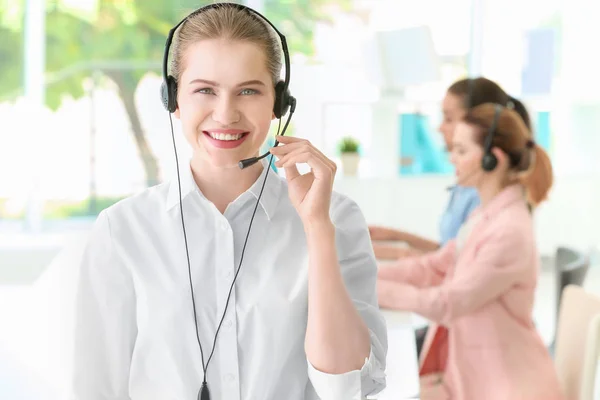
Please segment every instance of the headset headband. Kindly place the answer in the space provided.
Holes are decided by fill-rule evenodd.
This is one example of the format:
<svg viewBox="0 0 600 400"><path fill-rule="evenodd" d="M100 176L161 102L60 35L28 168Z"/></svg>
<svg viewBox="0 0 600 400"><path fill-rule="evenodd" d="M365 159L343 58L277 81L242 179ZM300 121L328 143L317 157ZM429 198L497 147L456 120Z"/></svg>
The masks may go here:
<svg viewBox="0 0 600 400"><path fill-rule="evenodd" d="M265 17L261 14L253 9L243 5L235 3L215 3L200 8L194 11L182 20L170 30L166 41L163 59L163 65L162 72L164 81L167 82L167 75L169 50L176 30L191 17L210 9L222 7L234 7L240 10L244 10L257 16L269 25L276 33L280 39L284 56L285 68L284 90L287 90L289 86L290 76L290 60L289 53L285 36Z"/></svg>

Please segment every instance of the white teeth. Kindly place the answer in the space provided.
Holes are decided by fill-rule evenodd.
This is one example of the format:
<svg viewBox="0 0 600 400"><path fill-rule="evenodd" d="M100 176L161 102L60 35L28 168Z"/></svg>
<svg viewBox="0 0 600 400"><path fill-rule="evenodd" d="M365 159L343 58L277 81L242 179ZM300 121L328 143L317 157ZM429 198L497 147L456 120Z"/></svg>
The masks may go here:
<svg viewBox="0 0 600 400"><path fill-rule="evenodd" d="M230 141L239 140L243 135L244 134L239 134L233 135L229 134L217 133L209 132L209 135L214 139L224 141Z"/></svg>

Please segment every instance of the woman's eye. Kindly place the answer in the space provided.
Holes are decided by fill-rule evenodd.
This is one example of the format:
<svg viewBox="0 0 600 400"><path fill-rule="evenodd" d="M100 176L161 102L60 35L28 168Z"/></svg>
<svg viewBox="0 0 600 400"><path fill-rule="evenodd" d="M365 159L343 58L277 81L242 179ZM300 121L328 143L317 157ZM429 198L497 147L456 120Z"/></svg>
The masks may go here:
<svg viewBox="0 0 600 400"><path fill-rule="evenodd" d="M214 91L210 88L201 88L196 90L195 89L194 93L209 94L214 94Z"/></svg>
<svg viewBox="0 0 600 400"><path fill-rule="evenodd" d="M256 94L259 92L253 89L244 89L239 93L243 95L249 95Z"/></svg>

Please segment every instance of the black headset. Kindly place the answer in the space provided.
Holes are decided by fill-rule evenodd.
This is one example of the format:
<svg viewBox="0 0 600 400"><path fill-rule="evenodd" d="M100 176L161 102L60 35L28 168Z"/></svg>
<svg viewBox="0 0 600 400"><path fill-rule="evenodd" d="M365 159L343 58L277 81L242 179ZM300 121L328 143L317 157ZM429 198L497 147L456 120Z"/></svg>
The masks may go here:
<svg viewBox="0 0 600 400"><path fill-rule="evenodd" d="M273 160L273 156L271 156L253 212L243 246L238 267L228 293L224 311L215 334L210 355L205 363L203 350L199 336L195 299L191 271L191 266L184 218L178 158L171 115L177 108L177 83L175 78L167 73L169 51L176 29L191 17L210 9L225 7L232 7L252 14L263 20L277 33L280 38L285 61L285 80L278 82L275 86L275 99L273 111L275 115L279 120L279 128L281 128L281 117L290 112L281 134L284 135L296 107L296 99L289 93L290 69L290 59L286 39L267 18L251 8L235 3L216 3L202 7L191 13L170 30L167 39L163 59L163 80L160 91L162 103L169 113L169 117L177 171L181 220L187 260L189 281L197 342L201 353L204 377L198 393L198 400L210 400L210 394L206 377L208 367L213 356L219 331L225 318L231 295L243 262L246 247L254 218L265 187L266 182ZM239 166L243 169L255 163L271 153L268 152L259 157L253 157L239 162ZM279 145L276 140L275 146Z"/></svg>
<svg viewBox="0 0 600 400"><path fill-rule="evenodd" d="M503 108L501 104L496 104L494 116L492 124L489 129L485 139L483 148L484 152L481 163L482 169L487 172L491 172L497 167L498 161L497 157L492 153L494 135L497 128L498 120ZM476 82L476 78L468 78L469 88L467 98L466 107L467 111L472 109L474 101L473 100Z"/></svg>
<svg viewBox="0 0 600 400"><path fill-rule="evenodd" d="M494 118L484 142L484 153L481 164L484 171L490 172L494 170L498 164L498 160L496 156L492 151L493 145L493 141L498 122L499 117L503 109L503 105L497 104L495 106Z"/></svg>
<svg viewBox="0 0 600 400"><path fill-rule="evenodd" d="M169 51L175 32L179 26L186 22L189 18L201 13L210 9L225 7L234 7L252 14L258 17L268 24L276 33L279 36L284 56L285 66L285 80L278 82L275 86L275 99L273 111L278 120L285 115L293 104L295 106L295 99L291 95L289 90L290 74L290 60L288 48L285 36L265 17L258 12L248 7L235 3L215 3L200 8L190 14L176 25L170 30L166 41L162 67L163 79L160 90L162 102L166 110L173 114L177 108L177 82L175 78L167 73Z"/></svg>

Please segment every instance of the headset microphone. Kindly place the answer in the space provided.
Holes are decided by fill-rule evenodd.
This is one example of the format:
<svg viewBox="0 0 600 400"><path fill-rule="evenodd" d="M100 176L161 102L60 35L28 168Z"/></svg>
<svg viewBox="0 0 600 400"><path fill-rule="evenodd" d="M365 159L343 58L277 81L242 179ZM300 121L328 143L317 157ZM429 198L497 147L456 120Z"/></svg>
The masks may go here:
<svg viewBox="0 0 600 400"><path fill-rule="evenodd" d="M270 154L270 152L268 152L259 157L255 157L247 159L241 160L238 164L238 165L240 169L244 169L255 164L257 162L264 158ZM277 141L275 145L277 145Z"/></svg>
<svg viewBox="0 0 600 400"><path fill-rule="evenodd" d="M285 135L287 129L291 119L296 107L296 100L293 96L289 96L289 103L290 107L289 111L289 115L282 131L281 134L277 133L276 137ZM252 165L269 155L271 151L267 151L266 153L258 157L254 157L246 159L239 161L238 166L242 169L246 168ZM277 139L273 147L277 147L279 143Z"/></svg>

